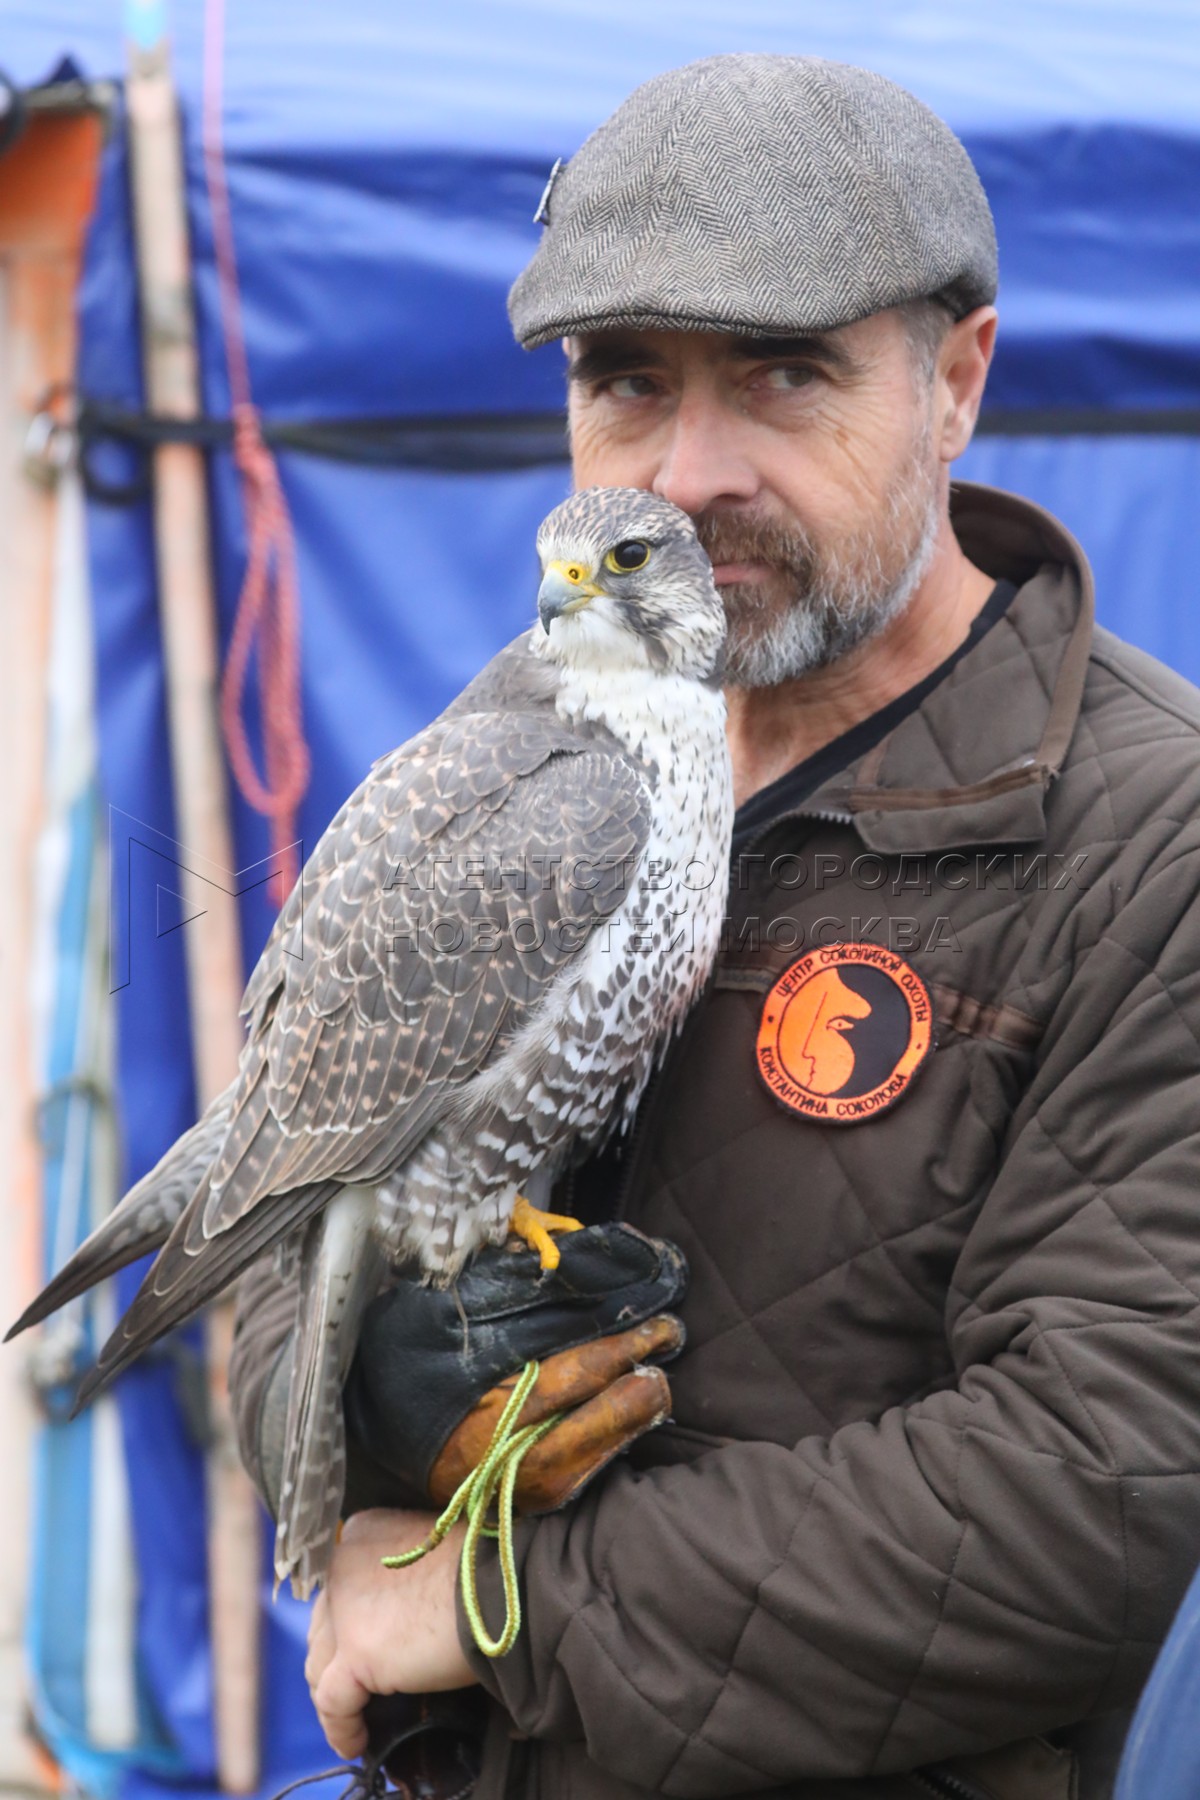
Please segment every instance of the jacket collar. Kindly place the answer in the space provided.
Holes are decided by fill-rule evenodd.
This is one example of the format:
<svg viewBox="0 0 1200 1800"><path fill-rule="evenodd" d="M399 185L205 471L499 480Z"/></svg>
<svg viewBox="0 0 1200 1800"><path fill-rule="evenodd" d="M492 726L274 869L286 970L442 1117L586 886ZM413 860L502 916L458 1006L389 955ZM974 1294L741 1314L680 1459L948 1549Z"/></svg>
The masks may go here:
<svg viewBox="0 0 1200 1800"><path fill-rule="evenodd" d="M922 704L866 755L824 783L797 810L798 814L851 821L867 847L885 853L1035 842L1046 834L1044 800L1064 761L1078 718L1091 645L1094 616L1094 582L1085 555L1071 535L1049 514L1024 498L965 482L951 489L951 520L960 544L974 563L996 579L1013 579L1019 587L1005 614L955 666Z"/></svg>

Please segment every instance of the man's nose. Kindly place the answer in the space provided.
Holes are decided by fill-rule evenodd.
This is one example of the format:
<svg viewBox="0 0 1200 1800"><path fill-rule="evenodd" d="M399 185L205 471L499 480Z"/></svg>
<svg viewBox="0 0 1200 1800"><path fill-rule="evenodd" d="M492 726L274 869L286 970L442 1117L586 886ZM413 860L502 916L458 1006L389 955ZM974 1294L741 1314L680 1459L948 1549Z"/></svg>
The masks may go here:
<svg viewBox="0 0 1200 1800"><path fill-rule="evenodd" d="M713 398L684 398L676 409L663 444L651 490L694 517L720 501L746 501L755 497L761 484L760 474L748 453L737 417Z"/></svg>

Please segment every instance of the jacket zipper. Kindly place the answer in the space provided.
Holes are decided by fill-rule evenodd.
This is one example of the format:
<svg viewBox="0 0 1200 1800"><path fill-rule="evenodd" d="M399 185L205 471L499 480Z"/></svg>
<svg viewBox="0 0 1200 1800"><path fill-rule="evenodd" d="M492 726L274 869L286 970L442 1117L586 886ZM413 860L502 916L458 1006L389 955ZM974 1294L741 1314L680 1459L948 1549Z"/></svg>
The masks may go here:
<svg viewBox="0 0 1200 1800"><path fill-rule="evenodd" d="M989 1800L985 1791L944 1767L933 1766L912 1772L912 1778L940 1800Z"/></svg>
<svg viewBox="0 0 1200 1800"><path fill-rule="evenodd" d="M802 808L780 814L763 825L731 858L731 873L735 870L738 862L741 858L756 851L759 845L781 825L809 821L818 821L842 825L853 825L853 815L848 812L828 810L809 810Z"/></svg>
<svg viewBox="0 0 1200 1800"><path fill-rule="evenodd" d="M1032 757L1017 766L955 791L968 798L972 803L990 799L1016 789L1054 780L1056 772ZM737 855L741 856L751 851L782 823L808 819L842 825L853 825L855 814L849 811L802 806L780 814L763 826ZM888 790L879 790L884 797L878 804L881 811L913 810L911 804L887 805Z"/></svg>

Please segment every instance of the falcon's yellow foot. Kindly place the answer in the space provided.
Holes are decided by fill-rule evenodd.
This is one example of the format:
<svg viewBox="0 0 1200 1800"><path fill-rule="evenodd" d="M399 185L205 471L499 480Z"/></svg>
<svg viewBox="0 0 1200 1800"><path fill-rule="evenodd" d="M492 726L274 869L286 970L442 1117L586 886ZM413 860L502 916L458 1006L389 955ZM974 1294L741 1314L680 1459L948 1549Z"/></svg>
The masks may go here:
<svg viewBox="0 0 1200 1800"><path fill-rule="evenodd" d="M543 1272L559 1267L560 1252L551 1235L552 1232L568 1232L583 1229L581 1222L569 1217L541 1211L523 1197L517 1197L510 1220L510 1231L530 1248L538 1252Z"/></svg>

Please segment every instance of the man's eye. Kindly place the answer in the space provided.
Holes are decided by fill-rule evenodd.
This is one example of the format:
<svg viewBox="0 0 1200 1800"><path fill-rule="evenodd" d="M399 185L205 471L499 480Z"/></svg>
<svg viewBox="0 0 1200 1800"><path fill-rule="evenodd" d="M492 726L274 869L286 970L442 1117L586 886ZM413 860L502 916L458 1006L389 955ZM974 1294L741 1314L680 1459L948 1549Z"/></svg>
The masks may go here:
<svg viewBox="0 0 1200 1800"><path fill-rule="evenodd" d="M764 374L765 385L776 391L792 391L805 387L813 381L815 372L812 368L801 365L781 365L766 370Z"/></svg>
<svg viewBox="0 0 1200 1800"><path fill-rule="evenodd" d="M643 397L654 392L654 384L651 377L639 373L612 377L606 384L607 390L615 397L623 399Z"/></svg>

